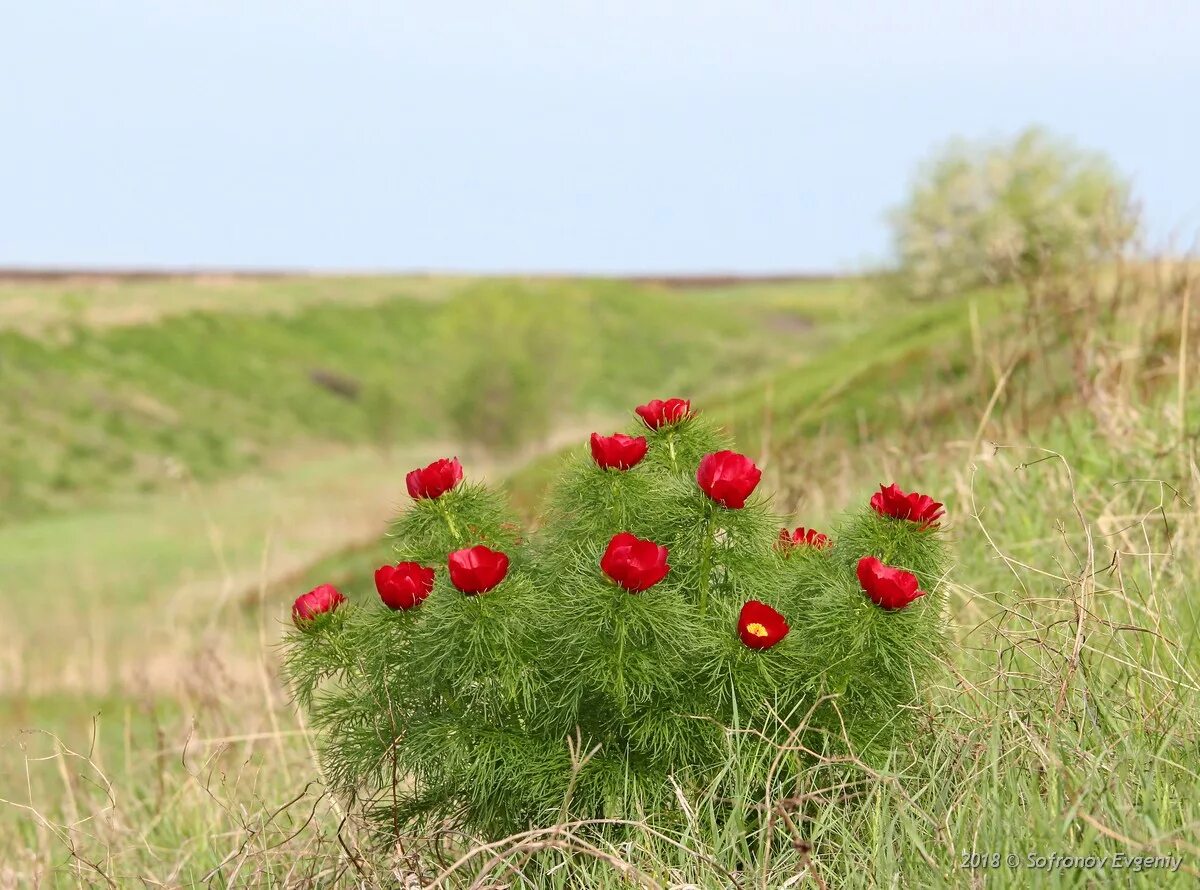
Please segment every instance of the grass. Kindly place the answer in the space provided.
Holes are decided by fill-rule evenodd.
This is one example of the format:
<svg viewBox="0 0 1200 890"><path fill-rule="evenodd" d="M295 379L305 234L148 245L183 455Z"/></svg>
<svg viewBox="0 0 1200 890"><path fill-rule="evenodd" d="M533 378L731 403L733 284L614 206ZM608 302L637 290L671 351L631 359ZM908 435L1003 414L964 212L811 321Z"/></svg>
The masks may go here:
<svg viewBox="0 0 1200 890"><path fill-rule="evenodd" d="M376 481L394 474L394 459L424 460L426 453L383 455L368 449L335 453L278 469L270 475L240 477L202 488L187 476L176 481L177 488L143 500L141 504L50 516L0 528L0 549L5 557L5 588L16 594L5 604L15 629L0 649L13 670L0 675L4 692L74 691L101 694L130 684L168 690L177 684L178 652L194 646L193 631L202 626L225 646L246 636L234 608L264 578L292 575L346 541L372 541L395 507L397 495ZM78 642L71 647L56 645L65 636ZM70 542L69 558L64 558L64 542Z"/></svg>
<svg viewBox="0 0 1200 890"><path fill-rule="evenodd" d="M780 509L814 525L885 479L945 496L953 523L958 561L947 580L955 646L938 689L922 708L922 733L881 762L780 751L801 768L801 780L763 799L681 799L685 828L669 836L639 824L619 843L604 842L587 825L550 825L491 848L452 838L411 839L395 851L373 852L339 803L323 795L301 725L278 687L274 651L278 615L267 587L214 607L210 630L237 622L256 648L208 652L201 634L179 634L189 684L111 699L14 702L27 722L64 725L60 738L28 734L13 764L8 855L0 855L0 886L49 883L262 886L435 886L518 887L962 887L1194 886L1200 870L1200 611L1190 593L1200 582L1194 387L1195 315L1186 310L1193 284L1136 281L1116 300L1089 282L1031 309L1014 294L985 294L899 313L847 311L834 299L806 314L776 285L758 287L754 303L832 326L823 347L722 395L718 385L704 408L731 425L748 451L763 459ZM362 580L381 550L334 551L289 582L297 589L324 577ZM512 477L515 495L532 504L555 457ZM734 778L756 741L738 732L729 765ZM1052 855L1109 857L1103 867L1067 866ZM1139 871L1127 863L1138 856L1171 858Z"/></svg>
<svg viewBox="0 0 1200 890"><path fill-rule="evenodd" d="M263 584L289 580L315 563L378 539L402 495L404 471L447 453L460 453L473 474L497 476L534 454L618 421L630 397L731 385L751 369L782 362L817 343L808 319L774 338L775 323L809 311L833 330L845 325L822 308L824 285L806 285L787 294L678 293L656 286L607 281L280 278L0 284L0 461L0 590L13 628L0 644L0 692L36 696L68 692L91 697L132 689L171 696L186 682L198 653L224 661L233 674L255 673L258 631L244 615Z"/></svg>
<svg viewBox="0 0 1200 890"><path fill-rule="evenodd" d="M826 445L834 451L863 444L872 437L863 430L866 423L878 434L911 424L915 411L905 410L907 401L927 407L931 398L955 411L970 394L963 392L964 369L970 356L962 352L960 341L969 330L971 319L1000 317L1015 299L1011 294L985 292L959 300L889 311L871 326L834 329L819 352L800 355L782 369L769 369L704 401L704 410L720 419L737 440L741 449L762 464L774 489L784 497L784 512L796 512L802 505L792 491L792 483L804 478L790 463L814 445ZM549 454L524 466L506 482L511 496L528 518L533 519L546 486L557 470L562 455ZM944 431L944 418L926 418L935 436ZM827 516L832 508L826 499L816 512ZM847 317L860 319L864 310L855 306ZM926 452L928 443L923 441L915 459ZM905 433L907 445L916 431L910 428ZM878 302L870 311L879 312Z"/></svg>
<svg viewBox="0 0 1200 890"><path fill-rule="evenodd" d="M807 346L803 324L775 337L776 321L788 317L788 305L716 294L680 294L649 286L607 281L499 280L433 286L425 279L280 279L215 284L137 281L113 291L89 290L75 296L71 285L0 285L0 304L10 317L30 305L36 324L0 328L0 524L128 501L170 486L170 475L182 468L203 483L263 469L314 451L447 440L478 451L515 453L569 420L624 410L630 393L704 389L712 379L735 378ZM109 309L125 323L110 324Z"/></svg>
<svg viewBox="0 0 1200 890"><path fill-rule="evenodd" d="M150 325L182 314L203 313L254 315L293 315L307 308L334 303L344 306L370 306L400 298L443 301L475 283L473 279L444 276L238 276L213 274L196 276L152 276L133 278L116 275L71 276L42 279L0 278L0 330L12 330L36 337L63 337L79 327L97 329Z"/></svg>

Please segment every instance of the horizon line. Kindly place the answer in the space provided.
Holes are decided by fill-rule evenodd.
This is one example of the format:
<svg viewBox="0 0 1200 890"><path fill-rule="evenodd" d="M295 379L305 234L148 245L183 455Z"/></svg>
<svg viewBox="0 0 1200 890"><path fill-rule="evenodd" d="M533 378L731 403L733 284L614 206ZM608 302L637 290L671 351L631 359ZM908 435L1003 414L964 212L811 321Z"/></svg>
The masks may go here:
<svg viewBox="0 0 1200 890"><path fill-rule="evenodd" d="M22 264L0 265L0 281L47 281L77 279L106 279L139 280L224 278L475 278L598 279L604 280L705 282L726 281L768 282L773 281L828 281L864 274L851 272L781 270L644 270L614 271L541 269L537 270L500 269L488 270L358 268L323 268L252 266L92 265Z"/></svg>

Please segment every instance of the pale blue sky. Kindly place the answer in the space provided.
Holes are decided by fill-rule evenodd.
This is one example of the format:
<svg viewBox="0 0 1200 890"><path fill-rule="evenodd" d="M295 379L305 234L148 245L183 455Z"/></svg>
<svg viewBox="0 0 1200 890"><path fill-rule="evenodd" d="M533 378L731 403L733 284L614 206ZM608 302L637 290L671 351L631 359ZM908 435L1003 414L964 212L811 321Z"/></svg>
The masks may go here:
<svg viewBox="0 0 1200 890"><path fill-rule="evenodd" d="M901 200L918 159L949 137L1004 135L1036 122L1110 155L1135 181L1154 240L1192 244L1200 221L1200 3L1052 2L992 3L732 2L341 2L0 0L0 264L581 271L700 271L845 270L888 257L886 209Z"/></svg>

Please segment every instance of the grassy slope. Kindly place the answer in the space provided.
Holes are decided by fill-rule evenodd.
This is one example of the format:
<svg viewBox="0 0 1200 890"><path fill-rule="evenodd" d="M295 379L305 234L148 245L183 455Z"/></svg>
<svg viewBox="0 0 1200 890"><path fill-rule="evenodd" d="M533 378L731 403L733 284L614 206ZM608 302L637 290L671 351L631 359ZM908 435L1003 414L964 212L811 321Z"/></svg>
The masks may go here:
<svg viewBox="0 0 1200 890"><path fill-rule="evenodd" d="M802 520L828 515L884 477L946 496L960 552L952 583L958 652L930 711L928 731L888 764L814 764L800 804L783 804L767 848L749 845L743 832L709 823L717 802L690 801L696 821L683 843L729 867L758 861L766 867L744 877L773 886L876 886L1078 886L1097 883L1192 886L1198 865L1195 833L1200 821L1200 763L1197 759L1197 617L1187 593L1200 578L1192 556L1199 532L1194 509L1171 489L1196 490L1194 442L1181 443L1177 399L1131 386L1129 377L1170 378L1169 343L1124 321L1101 333L1091 354L1103 368L1101 396L1074 395L1070 330L1055 330L1023 359L1023 327L1009 320L999 329L1000 305L980 299L973 315L966 303L921 309L905 321L886 316L874 331L728 397L705 405L734 425L747 451L764 456L786 512L799 507ZM256 714L232 713L219 703L199 707L211 735L267 732L264 742L234 741L220 754L207 742L180 768L166 770L162 794L176 794L177 810L153 820L146 851L127 848L120 829L86 828L78 840L86 851L113 853L97 866L117 874L178 872L195 880L230 854L221 877L284 873L298 861L329 876L349 867L330 831L338 816L325 811L321 825L303 824L313 799L276 810L307 781L304 746L276 731L291 724L286 703L270 697ZM731 886L706 860L647 834L635 849L608 852L649 872L662 885L691 880L703 886ZM1029 853L1181 855L1180 871L1030 870L1024 863ZM68 792L38 800L49 808L99 806L104 798L67 785ZM319 575L362 574L375 555L349 554L322 564ZM214 805L203 793L206 764L224 770L217 801L248 803L245 813ZM591 886L618 885L614 863L583 855ZM515 492L531 503L544 479L547 460L514 479ZM962 855L999 852L1002 865L994 872L961 868ZM149 799L126 803L117 810L144 825L158 810ZM187 838L201 831L230 841L205 845ZM1011 869L1003 858L1012 852L1023 865ZM972 336L972 316L988 337ZM1000 393L977 435L991 396ZM1129 359L1129 338L1143 349ZM96 872L76 859L81 874Z"/></svg>
<svg viewBox="0 0 1200 890"><path fill-rule="evenodd" d="M0 646L0 690L15 694L0 717L3 726L29 726L22 714L56 717L50 724L84 733L101 702L112 715L112 691L156 704L191 692L195 677L217 663L239 702L258 694L260 635L277 636L275 600L263 627L255 604L265 582L293 577L315 561L379 538L403 491L403 472L450 451L462 453L472 474L496 476L531 452L583 436L631 396L658 395L660 386L692 392L723 385L810 346L804 295L823 292L820 284L782 301L737 293L680 294L647 285L600 281L443 281L363 278L0 284L0 590L13 629ZM530 438L464 442L458 430L487 428L486 411L515 415ZM313 383L313 369L329 370L360 387L356 398L345 398ZM836 315L817 305L814 315L836 327Z"/></svg>
<svg viewBox="0 0 1200 890"><path fill-rule="evenodd" d="M313 561L377 537L402 493L402 473L447 452L459 452L474 473L492 472L581 431L586 418L600 424L633 393L655 395L661 386L697 391L808 349L808 329L795 313L798 301L729 294L684 295L625 282L536 280L448 281L367 278L133 282L117 285L64 283L0 286L0 438L0 592L19 631L0 644L0 689L101 691L135 681L153 689L175 682L169 665L197 615L252 594L262 580L291 576ZM316 371L353 386L354 392L337 392L313 379ZM47 645L62 637L78 641L71 647ZM788 333L772 336L781 318Z"/></svg>
<svg viewBox="0 0 1200 890"><path fill-rule="evenodd" d="M11 284L0 287L0 306L12 314L31 300L48 305L28 330L0 325L0 523L100 504L169 486L169 470L182 466L202 482L272 465L284 454L352 445L386 445L447 438L492 449L516 449L568 418L622 409L630 392L697 387L710 377L740 374L803 341L796 326L778 347L763 335L787 306L727 296L691 297L621 282L551 281L448 282L441 295L425 280L353 279L271 279L230 284L232 295L209 283L137 282L108 296L109 314L99 309L107 292L89 293L78 314L64 312L67 296L37 284L32 295ZM278 310L288 298L298 301L288 312Z"/></svg>
<svg viewBox="0 0 1200 890"><path fill-rule="evenodd" d="M0 330L13 330L32 336L44 336L70 328L100 329L151 324L172 317L197 312L246 315L291 315L310 307L334 303L343 306L371 306L400 297L441 301L476 283L475 279L444 276L226 276L218 274L194 277L153 276L140 278L94 276L39 279L0 279Z"/></svg>

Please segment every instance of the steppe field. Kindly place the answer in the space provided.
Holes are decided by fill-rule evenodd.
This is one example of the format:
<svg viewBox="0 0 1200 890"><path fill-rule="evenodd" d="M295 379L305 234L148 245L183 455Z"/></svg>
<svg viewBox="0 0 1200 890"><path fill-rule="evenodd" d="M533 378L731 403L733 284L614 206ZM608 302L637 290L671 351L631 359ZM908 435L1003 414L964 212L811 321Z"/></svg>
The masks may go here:
<svg viewBox="0 0 1200 890"><path fill-rule="evenodd" d="M252 276L59 276L0 280L0 887L668 887L675 888L1101 886L1095 871L1036 866L1038 856L1125 857L1129 865L1106 873L1119 886L1193 887L1200 883L1200 530L1197 431L1200 427L1200 280L1193 265L1148 263L1105 269L1055 286L1013 285L924 300L902 297L885 277L785 280ZM583 453L589 432L629 428L635 404L682 395L758 463L782 524L822 527L888 481L944 500L954 565L945 578L951 643L914 735L883 760L811 761L792 798L758 801L680 800L685 827L671 834L647 825L614 842L586 841L563 824L490 846L471 837L414 838L381 851L354 818L352 803L327 791L309 730L281 678L281 643L294 597L326 581L363 604L376 598L370 572L390 559L389 521L408 504L404 474L439 457L458 455L469 478L502 486L529 528L537 527L547 488L568 453Z"/></svg>

